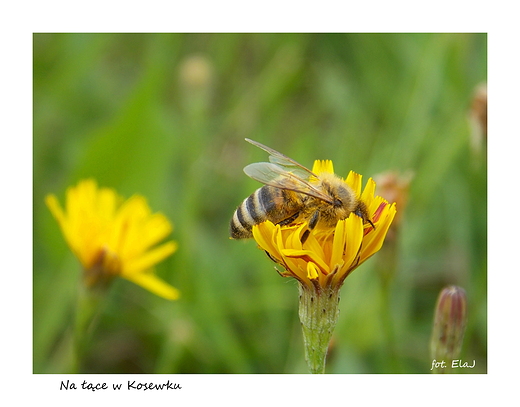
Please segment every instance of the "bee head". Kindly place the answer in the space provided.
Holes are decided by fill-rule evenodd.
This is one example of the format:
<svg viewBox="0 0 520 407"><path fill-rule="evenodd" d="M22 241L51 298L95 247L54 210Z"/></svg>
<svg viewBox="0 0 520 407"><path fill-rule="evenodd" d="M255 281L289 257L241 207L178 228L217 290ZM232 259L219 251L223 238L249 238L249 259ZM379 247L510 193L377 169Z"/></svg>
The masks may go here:
<svg viewBox="0 0 520 407"><path fill-rule="evenodd" d="M340 184L339 183L333 186L335 187L329 189L329 193L332 199L332 205L337 208L342 207L351 212L353 208L350 208L355 200L355 195L353 191L346 185Z"/></svg>

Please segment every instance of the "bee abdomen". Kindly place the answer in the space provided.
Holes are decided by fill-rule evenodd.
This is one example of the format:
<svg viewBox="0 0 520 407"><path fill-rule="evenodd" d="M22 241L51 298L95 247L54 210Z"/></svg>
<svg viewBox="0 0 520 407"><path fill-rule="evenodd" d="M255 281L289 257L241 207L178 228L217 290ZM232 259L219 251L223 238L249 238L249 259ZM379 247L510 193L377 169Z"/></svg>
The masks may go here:
<svg viewBox="0 0 520 407"><path fill-rule="evenodd" d="M246 198L236 210L232 218L230 226L230 234L232 239L243 239L252 237L252 226L266 220L266 210L262 201L265 197L265 187L262 187Z"/></svg>

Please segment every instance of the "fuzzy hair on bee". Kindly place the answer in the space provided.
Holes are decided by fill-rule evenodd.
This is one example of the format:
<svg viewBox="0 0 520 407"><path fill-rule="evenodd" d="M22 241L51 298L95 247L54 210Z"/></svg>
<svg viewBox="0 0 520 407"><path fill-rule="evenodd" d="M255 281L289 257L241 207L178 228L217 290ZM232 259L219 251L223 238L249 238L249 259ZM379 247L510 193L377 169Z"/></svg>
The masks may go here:
<svg viewBox="0 0 520 407"><path fill-rule="evenodd" d="M333 228L339 220L345 219L352 213L362 218L364 223L374 226L369 216L366 206L348 184L335 174L323 172L318 175L292 159L260 143L246 138L248 142L262 149L270 154L269 162L252 163L244 168L244 172L250 177L264 184L261 188L257 189L238 206L230 222L230 236L234 239L246 239L252 237L252 227L267 220L279 225L292 225L307 221L309 231L316 227L325 228Z"/></svg>

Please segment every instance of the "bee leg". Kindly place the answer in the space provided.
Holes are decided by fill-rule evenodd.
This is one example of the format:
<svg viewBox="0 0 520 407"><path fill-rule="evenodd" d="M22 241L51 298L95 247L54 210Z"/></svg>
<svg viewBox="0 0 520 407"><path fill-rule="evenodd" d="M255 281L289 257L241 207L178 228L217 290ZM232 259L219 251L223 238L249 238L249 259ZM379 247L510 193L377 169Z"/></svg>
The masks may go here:
<svg viewBox="0 0 520 407"><path fill-rule="evenodd" d="M266 254L269 258L270 259L277 264L284 266L283 265L283 264L275 258L267 251L265 251ZM281 273L277 270L279 273L279 274Z"/></svg>
<svg viewBox="0 0 520 407"><path fill-rule="evenodd" d="M319 211L315 211L311 218L310 219L308 224L308 228L303 234L301 238L301 243L303 244L307 239L310 234L310 233L316 226L318 222L319 218Z"/></svg>
<svg viewBox="0 0 520 407"><path fill-rule="evenodd" d="M374 224L373 223L368 217L369 216L365 214L360 210L359 209L354 212L357 216L358 216L363 219L364 223L368 223L372 226L374 230L376 229Z"/></svg>
<svg viewBox="0 0 520 407"><path fill-rule="evenodd" d="M310 219L308 224L309 230L313 230L317 225L319 218L319 212L318 210L314 212L314 213Z"/></svg>
<svg viewBox="0 0 520 407"><path fill-rule="evenodd" d="M299 212L297 212L291 216L290 217L283 220L277 223L280 224L278 225L285 226L290 224L299 217Z"/></svg>

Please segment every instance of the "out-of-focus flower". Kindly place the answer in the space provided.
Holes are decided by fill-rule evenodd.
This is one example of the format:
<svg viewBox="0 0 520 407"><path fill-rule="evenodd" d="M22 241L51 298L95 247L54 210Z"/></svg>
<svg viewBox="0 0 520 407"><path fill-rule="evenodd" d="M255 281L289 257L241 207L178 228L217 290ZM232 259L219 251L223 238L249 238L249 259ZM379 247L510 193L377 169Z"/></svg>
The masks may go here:
<svg viewBox="0 0 520 407"><path fill-rule="evenodd" d="M57 221L67 243L84 268L84 279L86 287L99 287L108 285L114 277L120 276L166 299L173 300L179 298L179 291L156 276L151 268L173 253L177 247L176 242L170 241L159 246L155 246L172 232L172 225L165 216L159 213L152 214L144 197L136 195L125 201L111 188L99 188L93 179L79 181L78 185L67 189L65 208L61 207L55 195L50 194L45 198L46 204Z"/></svg>
<svg viewBox="0 0 520 407"><path fill-rule="evenodd" d="M192 90L196 89L205 88L211 85L213 80L213 68L208 58L202 55L190 55L182 63L180 67L180 78L182 85Z"/></svg>
<svg viewBox="0 0 520 407"><path fill-rule="evenodd" d="M478 85L475 89L470 109L469 117L471 129L471 147L474 152L478 153L484 149L487 143L487 84L483 83Z"/></svg>
<svg viewBox="0 0 520 407"><path fill-rule="evenodd" d="M390 235L392 229L399 227L402 221L402 218L408 203L409 187L414 175L412 171L407 171L403 173L400 173L396 171L388 171L377 175L374 178L377 185L377 193L389 202L395 202L397 207L399 207L399 211L394 218L391 229L389 233Z"/></svg>

